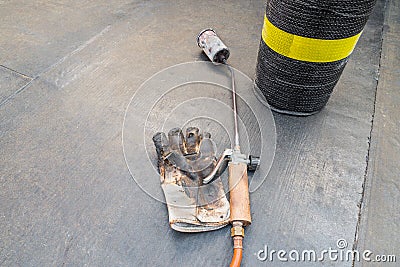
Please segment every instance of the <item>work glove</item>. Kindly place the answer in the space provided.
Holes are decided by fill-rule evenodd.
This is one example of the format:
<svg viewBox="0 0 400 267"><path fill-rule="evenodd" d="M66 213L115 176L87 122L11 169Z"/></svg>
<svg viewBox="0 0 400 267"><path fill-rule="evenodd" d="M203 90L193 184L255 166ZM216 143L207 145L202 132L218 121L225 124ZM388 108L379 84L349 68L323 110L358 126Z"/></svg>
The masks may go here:
<svg viewBox="0 0 400 267"><path fill-rule="evenodd" d="M161 184L166 200L169 216L169 223L173 229L182 232L200 232L218 229L229 223L230 207L224 191L222 182L220 177L215 178L210 184L203 184L203 179L211 173L215 166L217 161L215 156L216 150L216 146L209 133L200 134L199 129L195 127L190 127L186 129L186 135L184 136L180 128L174 128L169 131L168 138L163 132L159 132L154 135L153 139L158 157L158 166L161 180Z"/></svg>

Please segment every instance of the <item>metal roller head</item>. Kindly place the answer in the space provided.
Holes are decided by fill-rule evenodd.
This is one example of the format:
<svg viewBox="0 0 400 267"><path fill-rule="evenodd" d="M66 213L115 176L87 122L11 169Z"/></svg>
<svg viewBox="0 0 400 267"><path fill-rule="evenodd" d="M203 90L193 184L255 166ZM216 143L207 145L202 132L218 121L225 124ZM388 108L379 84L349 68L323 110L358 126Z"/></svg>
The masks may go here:
<svg viewBox="0 0 400 267"><path fill-rule="evenodd" d="M228 59L230 54L229 50L219 37L218 37L213 29L209 28L208 29L202 30L197 37L197 43L199 47L203 49L204 52L210 60L214 63L223 63Z"/></svg>

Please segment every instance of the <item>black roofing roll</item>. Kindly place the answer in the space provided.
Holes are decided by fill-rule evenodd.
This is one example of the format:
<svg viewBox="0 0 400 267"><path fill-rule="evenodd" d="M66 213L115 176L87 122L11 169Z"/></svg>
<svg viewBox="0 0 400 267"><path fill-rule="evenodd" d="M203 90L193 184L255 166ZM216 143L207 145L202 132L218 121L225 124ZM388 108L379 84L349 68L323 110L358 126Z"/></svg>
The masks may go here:
<svg viewBox="0 0 400 267"><path fill-rule="evenodd" d="M262 36L258 57L255 84L265 96L272 109L280 112L297 115L310 115L322 109L326 104L347 63L349 56L353 50L375 4L376 0L267 0L266 11Z"/></svg>

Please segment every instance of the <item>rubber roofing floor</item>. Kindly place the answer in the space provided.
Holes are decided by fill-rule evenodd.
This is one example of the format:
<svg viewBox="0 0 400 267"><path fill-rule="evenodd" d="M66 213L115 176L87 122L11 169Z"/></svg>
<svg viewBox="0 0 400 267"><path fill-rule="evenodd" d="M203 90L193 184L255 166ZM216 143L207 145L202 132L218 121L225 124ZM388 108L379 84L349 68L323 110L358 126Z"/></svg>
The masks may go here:
<svg viewBox="0 0 400 267"><path fill-rule="evenodd" d="M121 143L122 127L125 111L138 87L156 72L179 63L205 60L195 42L195 36L203 28L214 27L231 49L230 63L249 77L254 77L257 52L260 39L264 8L264 1L136 1L132 0L100 1L28 1L0 1L0 266L227 266L231 258L232 246L229 228L201 234L184 234L175 232L168 227L166 206L145 193L132 178L125 161ZM370 250L375 255L395 255L400 262L400 111L400 3L395 0L378 0L375 9L349 62L325 109L311 117L293 117L274 113L277 141L274 161L268 176L261 186L251 194L253 224L246 229L243 266L384 266L377 262L328 260L311 262L262 261L256 257L260 250L324 250L337 248L338 240L346 241L347 249ZM399 266L389 262L386 266Z"/></svg>

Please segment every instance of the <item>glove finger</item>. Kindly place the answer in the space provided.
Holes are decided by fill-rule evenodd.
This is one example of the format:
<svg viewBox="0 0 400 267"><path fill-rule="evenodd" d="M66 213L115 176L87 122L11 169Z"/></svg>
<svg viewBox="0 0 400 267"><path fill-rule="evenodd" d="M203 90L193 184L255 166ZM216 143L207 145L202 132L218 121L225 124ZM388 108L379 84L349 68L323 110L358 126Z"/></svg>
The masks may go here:
<svg viewBox="0 0 400 267"><path fill-rule="evenodd" d="M203 158L214 158L216 153L216 145L213 140L212 142L211 135L211 134L205 131L203 139L201 140L200 147L200 157Z"/></svg>
<svg viewBox="0 0 400 267"><path fill-rule="evenodd" d="M202 138L197 127L188 127L186 130L186 150L187 154L193 154L198 153L199 149L199 145Z"/></svg>
<svg viewBox="0 0 400 267"><path fill-rule="evenodd" d="M178 152L179 153L185 154L186 151L184 137L181 129L179 128L174 128L170 130L168 134L169 139L169 143L171 150L174 150Z"/></svg>
<svg viewBox="0 0 400 267"><path fill-rule="evenodd" d="M188 162L188 161L181 153L174 151L173 151L165 158L169 163L175 167L180 169L181 171L188 172L193 172L193 168L192 167Z"/></svg>
<svg viewBox="0 0 400 267"><path fill-rule="evenodd" d="M152 137L153 141L156 148L156 152L158 156L159 160L160 160L170 152L170 149L168 140L164 132L158 132Z"/></svg>
<svg viewBox="0 0 400 267"><path fill-rule="evenodd" d="M196 167L197 174L202 178L203 178L209 175L213 169L216 163L215 156L216 147L215 143L211 140L211 136L209 133L205 132L200 144L199 153L199 159L197 160L195 165Z"/></svg>

